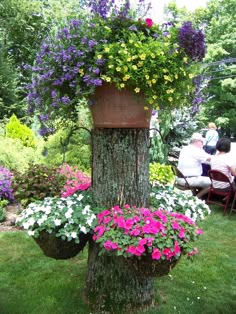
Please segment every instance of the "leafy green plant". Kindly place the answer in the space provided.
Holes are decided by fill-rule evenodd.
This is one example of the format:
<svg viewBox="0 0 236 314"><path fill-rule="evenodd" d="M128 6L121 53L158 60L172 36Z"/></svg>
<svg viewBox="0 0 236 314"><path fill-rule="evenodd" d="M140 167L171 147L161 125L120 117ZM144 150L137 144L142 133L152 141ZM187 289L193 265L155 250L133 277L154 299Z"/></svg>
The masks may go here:
<svg viewBox="0 0 236 314"><path fill-rule="evenodd" d="M4 222L6 219L6 207L8 203L8 201L6 200L0 200L0 222Z"/></svg>
<svg viewBox="0 0 236 314"><path fill-rule="evenodd" d="M42 200L46 197L60 196L62 189L66 182L66 178L58 172L58 168L44 165L31 164L28 169L28 170L23 173L15 172L14 177L12 184L13 189L15 198L22 206L26 206L28 204L37 200Z"/></svg>
<svg viewBox="0 0 236 314"><path fill-rule="evenodd" d="M14 139L18 139L22 142L24 146L29 147L35 147L36 145L36 139L34 134L32 130L28 127L20 122L20 120L13 114L10 119L8 123L6 125L6 137L12 138Z"/></svg>
<svg viewBox="0 0 236 314"><path fill-rule="evenodd" d="M158 163L151 163L149 166L149 180L151 184L169 184L173 182L175 177L170 165L166 165Z"/></svg>

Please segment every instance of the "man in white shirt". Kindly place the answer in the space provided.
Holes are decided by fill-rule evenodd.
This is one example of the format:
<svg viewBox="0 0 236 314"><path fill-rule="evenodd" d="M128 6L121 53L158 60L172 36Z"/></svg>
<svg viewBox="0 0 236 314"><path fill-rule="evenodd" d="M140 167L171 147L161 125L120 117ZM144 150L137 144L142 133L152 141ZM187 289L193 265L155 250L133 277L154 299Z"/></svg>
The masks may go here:
<svg viewBox="0 0 236 314"><path fill-rule="evenodd" d="M211 184L210 178L202 175L202 164L210 161L212 156L208 154L203 150L203 146L205 141L200 133L193 133L189 145L182 148L179 158L177 167L184 175L187 179L188 182L191 187L196 187L206 189L204 188L209 188ZM177 177L177 182L181 185L185 185L185 180Z"/></svg>

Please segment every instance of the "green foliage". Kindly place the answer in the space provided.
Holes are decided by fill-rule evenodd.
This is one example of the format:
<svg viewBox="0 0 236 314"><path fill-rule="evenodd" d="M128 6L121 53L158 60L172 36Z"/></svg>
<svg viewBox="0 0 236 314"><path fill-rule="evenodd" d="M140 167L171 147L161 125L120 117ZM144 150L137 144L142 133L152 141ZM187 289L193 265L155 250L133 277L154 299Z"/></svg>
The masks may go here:
<svg viewBox="0 0 236 314"><path fill-rule="evenodd" d="M36 145L36 139L34 134L32 130L28 127L20 122L17 117L13 114L10 119L5 128L6 128L6 137L20 140L24 146L29 147L35 147Z"/></svg>
<svg viewBox="0 0 236 314"><path fill-rule="evenodd" d="M0 164L7 168L11 170L16 169L20 172L25 171L28 167L29 163L35 162L39 163L42 158L42 156L40 156L41 151L36 150L31 147L25 147L20 140L2 137L0 137L1 144L0 147Z"/></svg>
<svg viewBox="0 0 236 314"><path fill-rule="evenodd" d="M42 165L30 164L28 170L23 173L15 172L14 177L12 184L15 199L23 206L25 206L32 202L38 200L42 200L46 197L60 196L61 192L66 180L67 179L58 172L58 168Z"/></svg>
<svg viewBox="0 0 236 314"><path fill-rule="evenodd" d="M16 71L12 65L12 63L9 57L5 56L0 45L0 109L0 119L3 119L4 116L9 115L14 107L14 103L16 102L17 98L17 75Z"/></svg>
<svg viewBox="0 0 236 314"><path fill-rule="evenodd" d="M69 129L62 129L52 135L48 137L44 147L44 153L45 157L43 163L51 165L56 165L58 166L65 162L71 165L76 165L81 171L90 172L90 158L91 154L90 147L90 135L88 131L81 129L76 129L71 133Z"/></svg>
<svg viewBox="0 0 236 314"><path fill-rule="evenodd" d="M170 165L166 165L158 163L151 163L149 166L149 179L151 184L157 183L161 184L165 184L172 183L175 177Z"/></svg>
<svg viewBox="0 0 236 314"><path fill-rule="evenodd" d="M4 222L6 219L6 207L8 203L8 201L6 200L0 200L0 222Z"/></svg>

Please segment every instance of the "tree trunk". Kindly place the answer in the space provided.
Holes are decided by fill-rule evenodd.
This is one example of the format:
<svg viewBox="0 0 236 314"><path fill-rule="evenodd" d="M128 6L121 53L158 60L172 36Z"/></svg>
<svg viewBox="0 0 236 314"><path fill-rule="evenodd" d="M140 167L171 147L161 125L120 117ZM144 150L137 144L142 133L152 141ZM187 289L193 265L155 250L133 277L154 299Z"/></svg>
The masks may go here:
<svg viewBox="0 0 236 314"><path fill-rule="evenodd" d="M95 203L109 208L117 204L122 205L126 204L135 205L138 207L144 207L148 205L149 190L148 169L149 152L148 148L149 144L149 129L93 129L92 158L92 186ZM154 302L154 280L151 278L140 277L136 275L127 268L123 262L123 257L99 256L99 246L90 240L88 263L88 270L86 284L86 295L92 310L98 313L137 313L153 306Z"/></svg>

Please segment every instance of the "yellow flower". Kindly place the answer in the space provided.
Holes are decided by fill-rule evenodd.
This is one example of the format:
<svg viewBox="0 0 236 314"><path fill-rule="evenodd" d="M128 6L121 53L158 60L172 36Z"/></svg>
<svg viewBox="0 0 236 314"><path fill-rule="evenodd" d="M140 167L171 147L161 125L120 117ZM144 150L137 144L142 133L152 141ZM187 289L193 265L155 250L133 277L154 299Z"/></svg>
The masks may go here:
<svg viewBox="0 0 236 314"><path fill-rule="evenodd" d="M121 88L124 88L125 86L124 82L123 84L122 82L120 85Z"/></svg>
<svg viewBox="0 0 236 314"><path fill-rule="evenodd" d="M80 76L83 76L84 74L84 70L82 69L79 70Z"/></svg>
<svg viewBox="0 0 236 314"><path fill-rule="evenodd" d="M151 77L149 75L145 75L145 77L147 80Z"/></svg>
<svg viewBox="0 0 236 314"><path fill-rule="evenodd" d="M170 76L164 75L164 79L167 81L173 82L171 81L173 81Z"/></svg>
<svg viewBox="0 0 236 314"><path fill-rule="evenodd" d="M191 79L195 76L193 74L189 74L189 78Z"/></svg>
<svg viewBox="0 0 236 314"><path fill-rule="evenodd" d="M145 55L144 53L139 56L139 57L141 60L145 60L146 58L146 53Z"/></svg>
<svg viewBox="0 0 236 314"><path fill-rule="evenodd" d="M102 55L98 55L97 58L98 59L102 59Z"/></svg>
<svg viewBox="0 0 236 314"><path fill-rule="evenodd" d="M125 44L123 43L122 42L121 47L125 47Z"/></svg>
<svg viewBox="0 0 236 314"><path fill-rule="evenodd" d="M151 57L154 58L155 58L155 54L153 53L151 53Z"/></svg>
<svg viewBox="0 0 236 314"><path fill-rule="evenodd" d="M128 59L127 57L127 62L130 62L131 60L130 56Z"/></svg>
<svg viewBox="0 0 236 314"><path fill-rule="evenodd" d="M123 67L124 72L127 72L128 71L128 67L126 66Z"/></svg>
<svg viewBox="0 0 236 314"><path fill-rule="evenodd" d="M175 74L175 79L178 79L178 74Z"/></svg>
<svg viewBox="0 0 236 314"><path fill-rule="evenodd" d="M134 60L139 56L135 55L131 57L132 59L133 60Z"/></svg>
<svg viewBox="0 0 236 314"><path fill-rule="evenodd" d="M139 61L137 65L139 67L143 66L143 61Z"/></svg>
<svg viewBox="0 0 236 314"><path fill-rule="evenodd" d="M111 81L111 78L110 77L106 77L106 81L109 82Z"/></svg>
<svg viewBox="0 0 236 314"><path fill-rule="evenodd" d="M137 70L137 66L136 65L132 65L133 70Z"/></svg>
<svg viewBox="0 0 236 314"><path fill-rule="evenodd" d="M186 64L188 61L187 57L184 57L183 60Z"/></svg>
<svg viewBox="0 0 236 314"><path fill-rule="evenodd" d="M169 89L165 92L168 94L173 93L175 91L173 89Z"/></svg>
<svg viewBox="0 0 236 314"><path fill-rule="evenodd" d="M168 70L164 68L164 69L161 70L165 73L169 72L168 71Z"/></svg>
<svg viewBox="0 0 236 314"><path fill-rule="evenodd" d="M155 95L153 95L153 99L157 99L157 96Z"/></svg>
<svg viewBox="0 0 236 314"><path fill-rule="evenodd" d="M107 66L109 67L107 68L113 68L115 66L111 64Z"/></svg>
<svg viewBox="0 0 236 314"><path fill-rule="evenodd" d="M149 109L146 105L144 108L145 112L146 111Z"/></svg>
<svg viewBox="0 0 236 314"><path fill-rule="evenodd" d="M129 43L133 43L134 41L130 39L129 42Z"/></svg>
<svg viewBox="0 0 236 314"><path fill-rule="evenodd" d="M141 92L140 91L140 88L137 87L133 90L137 93Z"/></svg>
<svg viewBox="0 0 236 314"><path fill-rule="evenodd" d="M172 99L174 98L170 97L168 98L169 102L172 102L174 100Z"/></svg>
<svg viewBox="0 0 236 314"><path fill-rule="evenodd" d="M156 79L152 79L152 83L155 84L156 83Z"/></svg>
<svg viewBox="0 0 236 314"><path fill-rule="evenodd" d="M113 56L111 55L109 55L109 59L113 59Z"/></svg>
<svg viewBox="0 0 236 314"><path fill-rule="evenodd" d="M117 72L120 72L121 70L120 66L119 68L118 66L116 69Z"/></svg>
<svg viewBox="0 0 236 314"><path fill-rule="evenodd" d="M149 101L149 104L153 104L154 102L151 98Z"/></svg>
<svg viewBox="0 0 236 314"><path fill-rule="evenodd" d="M105 49L105 52L109 52L110 50L109 46L108 48L107 46Z"/></svg>

